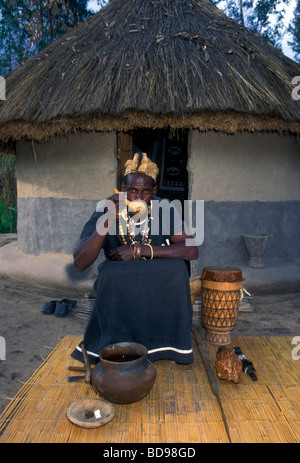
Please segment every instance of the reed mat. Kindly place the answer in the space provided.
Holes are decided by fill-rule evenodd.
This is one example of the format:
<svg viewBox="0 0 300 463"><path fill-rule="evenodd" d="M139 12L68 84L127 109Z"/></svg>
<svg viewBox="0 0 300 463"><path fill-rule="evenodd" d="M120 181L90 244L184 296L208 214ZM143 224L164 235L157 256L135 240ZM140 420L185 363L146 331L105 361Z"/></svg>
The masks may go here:
<svg viewBox="0 0 300 463"><path fill-rule="evenodd" d="M78 373L68 371L68 365L82 365L69 356L81 338L74 336L67 336L62 340L45 361L22 387L16 396L8 405L0 416L0 443L67 443L85 443L89 442L106 443L225 443L229 442L278 443L300 443L300 360L292 360L292 338L280 337L232 337L232 346L239 346L255 366L259 381L253 382L249 376L243 373L239 385L217 379L220 396L229 432L228 436L220 407L216 397L212 392L195 340L193 342L195 360L192 365L181 365L163 361L155 362L157 378L153 388L147 396L139 402L124 405L114 404L115 416L111 422L97 429L84 429L70 423L66 416L67 407L72 403L81 399L98 397L91 387L82 380L68 384L68 377ZM209 353L214 371L215 357L217 346L210 345Z"/></svg>

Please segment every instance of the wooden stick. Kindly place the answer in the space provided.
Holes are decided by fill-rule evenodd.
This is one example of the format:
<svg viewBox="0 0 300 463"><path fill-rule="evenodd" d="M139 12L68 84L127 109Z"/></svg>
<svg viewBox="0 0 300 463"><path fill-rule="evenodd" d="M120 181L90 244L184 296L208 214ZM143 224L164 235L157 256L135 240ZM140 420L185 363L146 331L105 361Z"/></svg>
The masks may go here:
<svg viewBox="0 0 300 463"><path fill-rule="evenodd" d="M219 390L217 382L216 377L211 366L211 361L210 357L205 341L202 341L195 327L192 327L192 331L195 338L197 347L202 359L212 391L216 397L221 411L224 424L228 438L230 443L232 443L228 425L226 417L220 397Z"/></svg>
<svg viewBox="0 0 300 463"><path fill-rule="evenodd" d="M69 365L68 370L73 371L85 372L86 370L86 368L84 367L74 366L70 366Z"/></svg>
<svg viewBox="0 0 300 463"><path fill-rule="evenodd" d="M85 381L88 384L90 384L91 380L91 374L92 372L88 358L87 352L85 347L82 343L81 347L84 361L84 363L86 368Z"/></svg>

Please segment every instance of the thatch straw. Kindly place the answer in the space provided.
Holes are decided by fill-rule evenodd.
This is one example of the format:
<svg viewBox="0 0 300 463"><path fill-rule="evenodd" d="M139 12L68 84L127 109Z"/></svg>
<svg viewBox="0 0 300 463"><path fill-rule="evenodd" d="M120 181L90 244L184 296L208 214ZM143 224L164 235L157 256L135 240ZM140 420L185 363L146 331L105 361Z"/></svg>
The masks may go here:
<svg viewBox="0 0 300 463"><path fill-rule="evenodd" d="M196 127L202 130L214 129L231 132L242 130L273 130L300 133L299 103L292 99L292 78L300 74L300 66L285 56L274 47L229 18L207 0L112 0L105 8L81 25L71 31L7 76L7 99L0 104L0 141L18 140L23 137L39 140L54 135L82 130L129 130L135 127Z"/></svg>
<svg viewBox="0 0 300 463"><path fill-rule="evenodd" d="M87 296L77 301L77 302L76 306L72 309L70 313L79 323L84 325L86 327L89 322L92 311L95 299L95 297L90 295L87 295Z"/></svg>

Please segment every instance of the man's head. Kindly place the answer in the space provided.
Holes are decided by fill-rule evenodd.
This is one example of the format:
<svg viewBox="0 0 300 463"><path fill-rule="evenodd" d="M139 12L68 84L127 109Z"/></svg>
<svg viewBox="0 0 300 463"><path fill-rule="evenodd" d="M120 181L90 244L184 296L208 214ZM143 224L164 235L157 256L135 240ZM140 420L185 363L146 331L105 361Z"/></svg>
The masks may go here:
<svg viewBox="0 0 300 463"><path fill-rule="evenodd" d="M159 171L157 165L149 159L146 153L136 153L132 160L128 160L125 165L125 175L124 182L122 186L122 191L126 191L129 201L138 200L142 200L149 204L151 200L157 193L156 178Z"/></svg>
<svg viewBox="0 0 300 463"><path fill-rule="evenodd" d="M157 191L157 187L152 177L145 174L136 172L136 173L129 174L125 176L124 182L122 185L122 191L127 192L127 197L129 201L140 200L145 201L148 205L154 196L155 197Z"/></svg>

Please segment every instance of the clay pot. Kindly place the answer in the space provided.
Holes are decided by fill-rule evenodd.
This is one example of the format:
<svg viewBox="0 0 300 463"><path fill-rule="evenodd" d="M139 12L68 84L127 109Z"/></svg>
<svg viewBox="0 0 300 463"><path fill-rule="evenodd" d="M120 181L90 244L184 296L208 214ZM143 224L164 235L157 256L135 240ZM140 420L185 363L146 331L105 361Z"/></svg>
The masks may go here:
<svg viewBox="0 0 300 463"><path fill-rule="evenodd" d="M91 382L94 387L101 397L111 402L124 404L136 402L144 397L149 393L153 386L156 378L156 370L153 365L147 358L147 348L140 344L129 342L124 342L106 346L100 353L100 361L94 368L92 374Z"/></svg>

